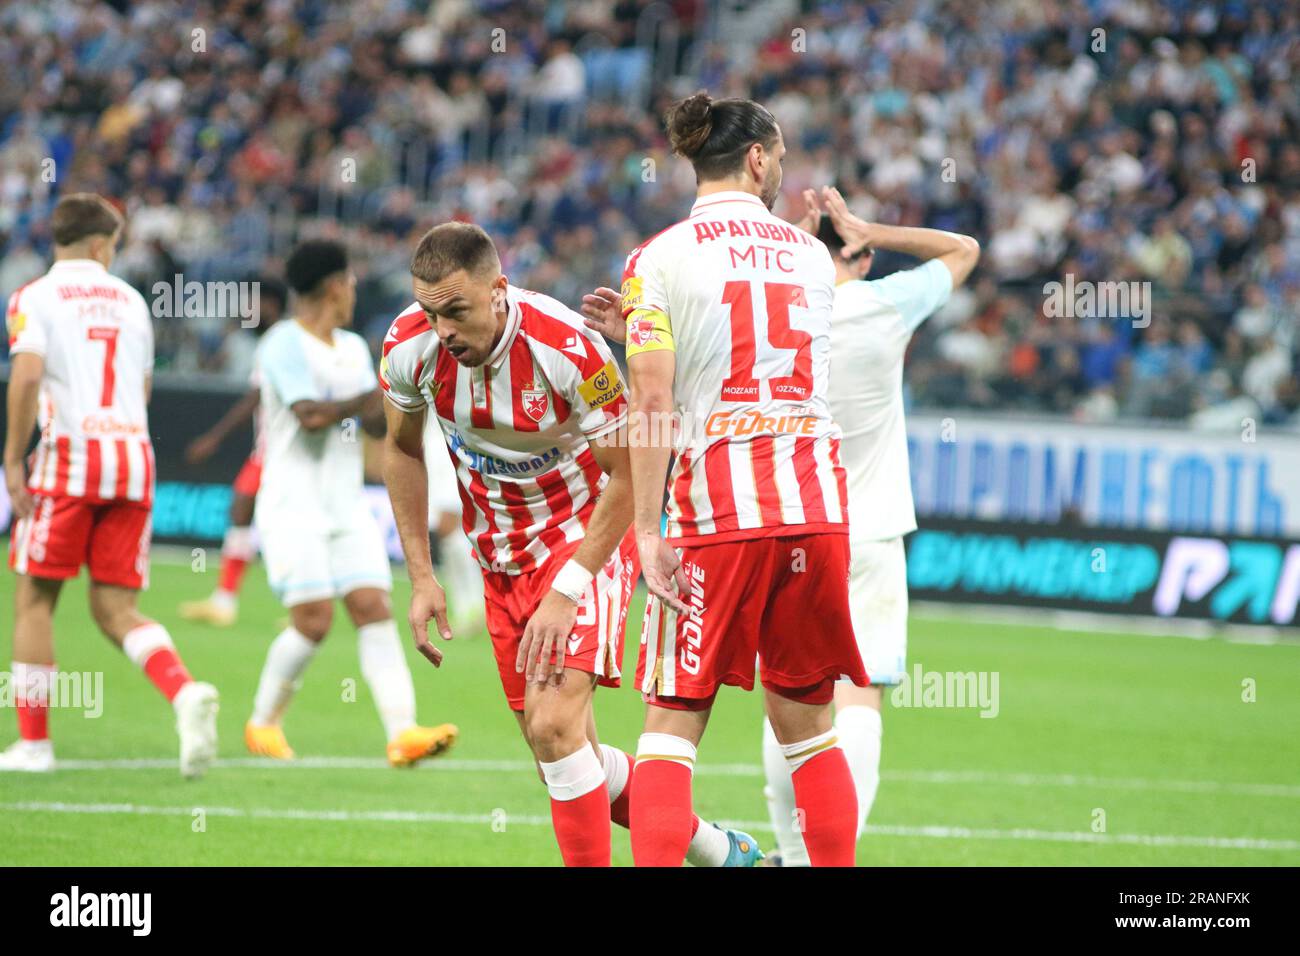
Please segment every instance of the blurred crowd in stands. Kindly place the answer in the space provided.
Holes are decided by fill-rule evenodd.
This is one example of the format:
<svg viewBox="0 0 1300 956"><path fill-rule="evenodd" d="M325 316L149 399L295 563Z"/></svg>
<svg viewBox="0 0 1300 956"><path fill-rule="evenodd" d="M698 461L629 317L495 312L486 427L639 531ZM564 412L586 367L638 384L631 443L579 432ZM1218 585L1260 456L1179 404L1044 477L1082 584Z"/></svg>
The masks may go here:
<svg viewBox="0 0 1300 956"><path fill-rule="evenodd" d="M659 117L672 100L697 89L759 99L778 117L789 149L778 213L797 220L801 188L835 182L863 218L973 233L985 251L973 281L918 333L908 360L908 396L915 406L1062 413L1087 422L1154 417L1236 429L1244 417L1270 423L1300 421L1300 6L1290 0L879 0L586 0L351 0L0 3L0 295L45 270L50 250L46 217L60 191L97 190L124 204L130 228L115 269L149 296L156 282L273 279L296 238L326 234L350 241L359 278L357 327L374 341L410 298L407 265L415 237L451 217L476 220L498 239L509 278L575 305L595 285L618 285L626 252L689 210L695 182L687 164L669 156ZM233 317L160 318L157 351L164 370L246 381L254 336ZM1133 283L1144 310L1119 315L1095 306L1052 315L1045 289L1068 276L1073 284ZM872 277L909 265L902 258L879 254Z"/></svg>

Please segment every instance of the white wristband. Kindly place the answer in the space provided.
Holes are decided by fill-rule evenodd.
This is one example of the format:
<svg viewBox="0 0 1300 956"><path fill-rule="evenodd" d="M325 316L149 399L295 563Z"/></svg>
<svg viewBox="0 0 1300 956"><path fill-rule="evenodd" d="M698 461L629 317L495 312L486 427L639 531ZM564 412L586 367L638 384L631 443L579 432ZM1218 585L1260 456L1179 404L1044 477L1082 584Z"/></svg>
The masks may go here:
<svg viewBox="0 0 1300 956"><path fill-rule="evenodd" d="M594 581L595 575L571 558L559 571L552 582L552 588L576 603L580 602L589 585Z"/></svg>

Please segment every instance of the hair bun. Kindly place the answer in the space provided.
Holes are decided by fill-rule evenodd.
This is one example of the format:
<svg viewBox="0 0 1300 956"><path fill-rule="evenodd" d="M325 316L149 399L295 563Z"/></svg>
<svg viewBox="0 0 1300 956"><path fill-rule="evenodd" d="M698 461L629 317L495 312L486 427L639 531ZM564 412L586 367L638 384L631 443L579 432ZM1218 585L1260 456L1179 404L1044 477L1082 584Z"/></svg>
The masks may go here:
<svg viewBox="0 0 1300 956"><path fill-rule="evenodd" d="M707 142L713 127L713 98L706 92L701 90L676 104L670 109L667 118L668 134L673 151L684 158L691 159L700 152Z"/></svg>

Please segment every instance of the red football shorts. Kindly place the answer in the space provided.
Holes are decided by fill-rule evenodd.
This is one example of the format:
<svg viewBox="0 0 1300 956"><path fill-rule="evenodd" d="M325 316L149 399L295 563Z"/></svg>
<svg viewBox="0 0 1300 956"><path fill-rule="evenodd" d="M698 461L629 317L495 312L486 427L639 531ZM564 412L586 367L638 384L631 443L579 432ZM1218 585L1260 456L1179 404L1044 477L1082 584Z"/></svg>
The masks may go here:
<svg viewBox="0 0 1300 956"><path fill-rule="evenodd" d="M709 704L721 684L753 689L756 656L763 686L786 697L811 704L829 703L835 681L845 676L861 687L868 683L852 628L848 596L850 554L847 534L817 533L688 546L677 549L691 589L684 600L690 611L678 614L652 596L647 602L637 680L647 702L674 709L701 709Z"/></svg>
<svg viewBox="0 0 1300 956"><path fill-rule="evenodd" d="M596 675L601 686L619 687L624 636L628 606L641 570L631 529L613 555L597 575L579 603L574 630L567 644L564 666ZM483 570L486 621L505 695L512 710L523 711L527 674L516 672L516 657L526 624L545 596L555 575L578 548L578 542L556 553L533 572L513 575Z"/></svg>
<svg viewBox="0 0 1300 956"><path fill-rule="evenodd" d="M149 551L151 538L151 509L149 505L131 501L105 502L33 492L34 514L15 523L10 543L10 567L17 572L39 578L64 579L75 577L84 563L88 565L91 579L98 583L137 589L147 588Z"/></svg>
<svg viewBox="0 0 1300 956"><path fill-rule="evenodd" d="M257 452L253 452L242 466L235 479L233 485L234 492L242 496L251 498L256 497L260 484L262 473L262 462L261 455Z"/></svg>

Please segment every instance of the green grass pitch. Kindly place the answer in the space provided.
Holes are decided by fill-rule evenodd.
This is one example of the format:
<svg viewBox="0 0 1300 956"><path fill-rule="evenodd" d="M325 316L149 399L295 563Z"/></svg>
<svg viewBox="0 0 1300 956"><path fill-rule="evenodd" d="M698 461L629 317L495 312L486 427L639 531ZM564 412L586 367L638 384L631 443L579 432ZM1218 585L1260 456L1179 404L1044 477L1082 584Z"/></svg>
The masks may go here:
<svg viewBox="0 0 1300 956"><path fill-rule="evenodd" d="M286 733L301 759L288 766L253 760L243 752L242 729L268 642L284 618L257 566L249 571L239 625L226 631L186 624L175 613L178 602L206 594L215 577L157 561L142 607L169 627L191 671L221 689L221 761L202 782L185 782L177 775L171 710L125 658L93 630L86 607L84 577L66 586L56 623L59 666L66 670L104 672L104 707L100 718L55 709L50 720L62 769L51 775L0 774L0 865L559 865L549 821L549 803L502 697L488 642L482 634L449 644L443 668L434 670L408 646L422 723L456 722L463 736L451 755L414 770L391 770L383 761L383 734L358 667L354 634L341 613L286 720ZM1300 771L1295 733L1300 724L1300 646L1061 631L1041 626L979 623L954 611L945 618L912 617L909 662L930 671L987 671L999 674L999 713L991 720L972 709L886 708L881 792L858 850L859 865L1295 865L1300 863ZM764 848L771 843L761 789L759 696L724 690L699 756L695 808L704 818L750 823ZM634 749L642 711L639 695L628 685L596 694L597 721L604 741ZM631 617L623 668L634 669L641 599ZM10 629L14 578L7 573L0 587L0 615ZM614 829L614 862L631 865L627 834ZM16 735L13 715L0 713L0 746ZM1255 701L1242 700L1246 680L1254 681ZM400 621L406 586L395 592Z"/></svg>

